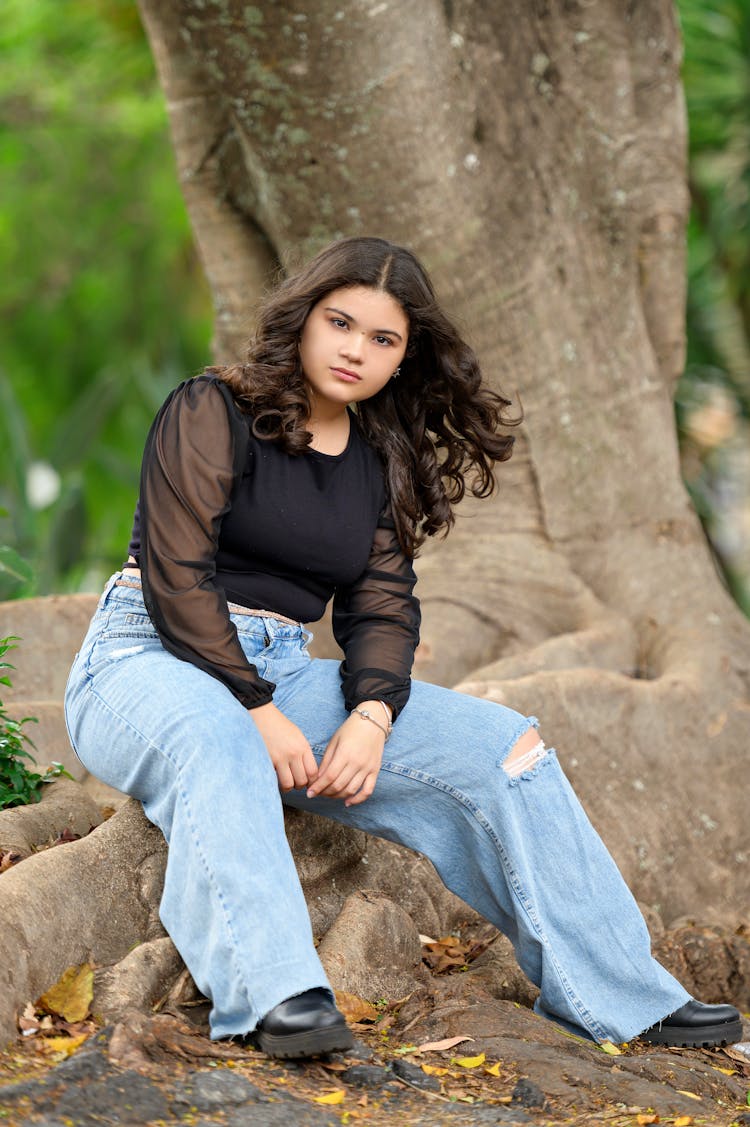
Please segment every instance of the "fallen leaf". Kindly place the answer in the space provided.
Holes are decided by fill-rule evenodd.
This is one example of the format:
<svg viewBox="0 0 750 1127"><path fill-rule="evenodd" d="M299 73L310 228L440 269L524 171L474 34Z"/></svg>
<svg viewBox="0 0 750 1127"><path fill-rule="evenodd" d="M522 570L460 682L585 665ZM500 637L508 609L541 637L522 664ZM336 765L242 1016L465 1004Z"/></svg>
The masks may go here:
<svg viewBox="0 0 750 1127"><path fill-rule="evenodd" d="M673 1127L690 1127L694 1119L690 1116L686 1115L676 1118L674 1121Z"/></svg>
<svg viewBox="0 0 750 1127"><path fill-rule="evenodd" d="M502 1061L497 1061L494 1065L486 1067L484 1071L489 1074L499 1078Z"/></svg>
<svg viewBox="0 0 750 1127"><path fill-rule="evenodd" d="M93 967L86 963L79 966L70 967L64 972L59 981L40 997L35 1004L36 1008L50 1014L58 1015L70 1022L82 1021L87 1016L93 996L93 986L94 976Z"/></svg>
<svg viewBox="0 0 750 1127"><path fill-rule="evenodd" d="M341 1089L336 1089L328 1093L314 1098L314 1102L327 1105L337 1105L343 1103L345 1098L345 1090Z"/></svg>
<svg viewBox="0 0 750 1127"><path fill-rule="evenodd" d="M89 1034L84 1034L74 1038L66 1037L53 1037L40 1040L38 1045L39 1051L62 1054L66 1057L70 1055L82 1044L88 1039Z"/></svg>
<svg viewBox="0 0 750 1127"><path fill-rule="evenodd" d="M484 1051L476 1056L470 1057L457 1057L451 1058L451 1063L456 1064L464 1068L471 1069L476 1068L485 1063L486 1057Z"/></svg>
<svg viewBox="0 0 750 1127"><path fill-rule="evenodd" d="M655 1114L637 1114L637 1124L641 1127L659 1122L659 1116Z"/></svg>
<svg viewBox="0 0 750 1127"><path fill-rule="evenodd" d="M700 1102L702 1101L702 1097L701 1097L695 1093L689 1091L677 1089L678 1092L690 1098Z"/></svg>
<svg viewBox="0 0 750 1127"><path fill-rule="evenodd" d="M717 1071L728 1076L736 1074L737 1069L728 1069L717 1066L711 1066L713 1070Z"/></svg>
<svg viewBox="0 0 750 1127"><path fill-rule="evenodd" d="M11 851L4 852L0 850L0 873L4 872L22 860L21 854L17 852Z"/></svg>
<svg viewBox="0 0 750 1127"><path fill-rule="evenodd" d="M609 1055L615 1056L622 1055L622 1050L610 1041L605 1041L600 1044L600 1049ZM649 1120L646 1122L654 1122L654 1120Z"/></svg>
<svg viewBox="0 0 750 1127"><path fill-rule="evenodd" d="M336 1005L348 1022L376 1022L380 1015L373 1005L356 995L340 991L335 991Z"/></svg>
<svg viewBox="0 0 750 1127"><path fill-rule="evenodd" d="M421 1067L423 1072L428 1075L442 1076L443 1075L449 1074L449 1069L445 1067L433 1066L424 1063Z"/></svg>
<svg viewBox="0 0 750 1127"><path fill-rule="evenodd" d="M18 1019L18 1026L23 1035L26 1037L32 1036L38 1032L40 1027L40 1022L36 1015L34 1007L31 1003L27 1003L22 1014Z"/></svg>
<svg viewBox="0 0 750 1127"><path fill-rule="evenodd" d="M53 844L57 845L74 842L80 840L81 835L76 833L67 825L58 836Z"/></svg>
<svg viewBox="0 0 750 1127"><path fill-rule="evenodd" d="M420 1052L435 1051L440 1051L449 1049L460 1043L467 1041L473 1041L474 1039L468 1036L458 1036L440 1041L425 1043L417 1047L416 1051Z"/></svg>

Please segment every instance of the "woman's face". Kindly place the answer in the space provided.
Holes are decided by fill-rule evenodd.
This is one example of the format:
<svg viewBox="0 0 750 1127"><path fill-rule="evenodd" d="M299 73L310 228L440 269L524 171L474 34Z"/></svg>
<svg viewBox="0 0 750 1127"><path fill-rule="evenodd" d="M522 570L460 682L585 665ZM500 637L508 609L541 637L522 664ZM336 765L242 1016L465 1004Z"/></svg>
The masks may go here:
<svg viewBox="0 0 750 1127"><path fill-rule="evenodd" d="M391 295L379 290L358 286L340 288L329 293L313 307L304 326L300 343L300 355L304 375L314 394L315 411L328 408L335 414L337 409L344 410L347 404L367 399L376 394L392 377L404 356L408 338L408 320L402 308Z"/></svg>

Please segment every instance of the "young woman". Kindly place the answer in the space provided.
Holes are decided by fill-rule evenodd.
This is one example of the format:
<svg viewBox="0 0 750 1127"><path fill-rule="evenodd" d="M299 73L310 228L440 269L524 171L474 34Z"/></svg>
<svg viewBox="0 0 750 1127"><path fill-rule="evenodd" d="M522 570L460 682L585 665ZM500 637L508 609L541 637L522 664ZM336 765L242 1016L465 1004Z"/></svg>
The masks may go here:
<svg viewBox="0 0 750 1127"><path fill-rule="evenodd" d="M500 705L409 679L420 619L411 560L425 536L447 531L467 486L479 497L492 492L494 463L510 457L512 439L499 433L509 402L482 385L476 358L441 310L425 272L411 253L378 238L354 238L335 243L279 288L265 305L247 362L187 380L168 397L148 434L129 564L109 581L71 674L65 702L70 736L79 758L92 773L139 800L170 846L160 915L198 986L212 1000L212 1037L249 1036L268 1054L289 1057L347 1048L352 1040L315 951L307 910L284 831L282 801L418 849L431 859L445 884L511 938L524 973L541 988L536 1011L599 1043L641 1037L666 1044L724 1044L742 1035L734 1007L698 1003L652 958L646 926L629 891L536 728L537 722ZM334 633L344 653L343 663L309 659L304 623L318 620L332 597Z"/></svg>

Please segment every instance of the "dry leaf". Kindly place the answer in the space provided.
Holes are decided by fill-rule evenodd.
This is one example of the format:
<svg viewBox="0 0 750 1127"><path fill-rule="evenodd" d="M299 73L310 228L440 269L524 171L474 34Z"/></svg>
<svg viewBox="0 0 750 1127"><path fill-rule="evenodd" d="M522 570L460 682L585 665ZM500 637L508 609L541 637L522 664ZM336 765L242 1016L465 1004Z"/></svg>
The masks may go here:
<svg viewBox="0 0 750 1127"><path fill-rule="evenodd" d="M36 1015L34 1007L31 1003L27 1003L22 1014L18 1019L18 1026L24 1037L32 1036L38 1032L40 1027L40 1022Z"/></svg>
<svg viewBox="0 0 750 1127"><path fill-rule="evenodd" d="M451 1063L459 1065L464 1068L471 1069L476 1068L485 1063L486 1057L484 1051L476 1056L471 1057L451 1058Z"/></svg>
<svg viewBox="0 0 750 1127"><path fill-rule="evenodd" d="M64 972L59 981L40 997L35 1004L37 1009L62 1017L71 1023L86 1019L93 996L93 986L94 976L93 967L86 963L79 966L70 967Z"/></svg>
<svg viewBox="0 0 750 1127"><path fill-rule="evenodd" d="M336 1005L348 1022L376 1022L380 1015L373 1005L356 995L340 991L335 991Z"/></svg>
<svg viewBox="0 0 750 1127"><path fill-rule="evenodd" d="M474 1039L468 1036L458 1036L440 1041L425 1043L417 1047L415 1051L419 1052L436 1051L440 1051L449 1049L460 1043L467 1041L473 1041Z"/></svg>
<svg viewBox="0 0 750 1127"><path fill-rule="evenodd" d="M610 1041L604 1041L599 1046L600 1049L609 1055L615 1056L622 1055L622 1050ZM654 1122L654 1120L647 1120L647 1122Z"/></svg>
<svg viewBox="0 0 750 1127"><path fill-rule="evenodd" d="M502 1061L497 1061L493 1066L487 1066L484 1070L486 1073L494 1076L499 1078Z"/></svg>
<svg viewBox="0 0 750 1127"><path fill-rule="evenodd" d="M717 1066L711 1066L713 1070L717 1071L726 1075L729 1076L736 1074L737 1069L728 1069Z"/></svg>
<svg viewBox="0 0 750 1127"><path fill-rule="evenodd" d="M659 1122L659 1116L655 1114L637 1114L637 1124L641 1127L646 1127L646 1125L654 1124Z"/></svg>
<svg viewBox="0 0 750 1127"><path fill-rule="evenodd" d="M686 1115L676 1118L674 1121L673 1127L690 1127L694 1119L690 1116Z"/></svg>
<svg viewBox="0 0 750 1127"><path fill-rule="evenodd" d="M345 1098L345 1090L341 1089L337 1089L325 1094L314 1098L314 1102L327 1105L337 1105L343 1103Z"/></svg>
<svg viewBox="0 0 750 1127"><path fill-rule="evenodd" d="M423 1064L421 1067L423 1072L428 1075L442 1076L449 1073L449 1069L445 1067L434 1066Z"/></svg>
<svg viewBox="0 0 750 1127"><path fill-rule="evenodd" d="M53 1037L40 1040L38 1047L39 1051L54 1053L60 1053L67 1057L73 1053L76 1049L88 1039L89 1034L83 1034L77 1037Z"/></svg>
<svg viewBox="0 0 750 1127"><path fill-rule="evenodd" d="M689 1091L677 1089L678 1092L690 1098L700 1102L702 1101L702 1097L701 1097L695 1093Z"/></svg>

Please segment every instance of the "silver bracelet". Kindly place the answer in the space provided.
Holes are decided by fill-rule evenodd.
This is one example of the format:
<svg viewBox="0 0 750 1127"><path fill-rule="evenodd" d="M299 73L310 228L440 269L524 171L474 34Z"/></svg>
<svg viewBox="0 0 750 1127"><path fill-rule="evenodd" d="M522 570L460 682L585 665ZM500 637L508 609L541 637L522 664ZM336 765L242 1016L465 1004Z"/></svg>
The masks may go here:
<svg viewBox="0 0 750 1127"><path fill-rule="evenodd" d="M390 735L390 730L388 729L376 719L371 714L368 710L355 707L351 711L358 714L361 717L371 722L383 732L386 742Z"/></svg>
<svg viewBox="0 0 750 1127"><path fill-rule="evenodd" d="M392 731L393 727L392 713L387 704L383 700L379 700L378 703L380 703L385 713L386 717L386 723L389 736Z"/></svg>

